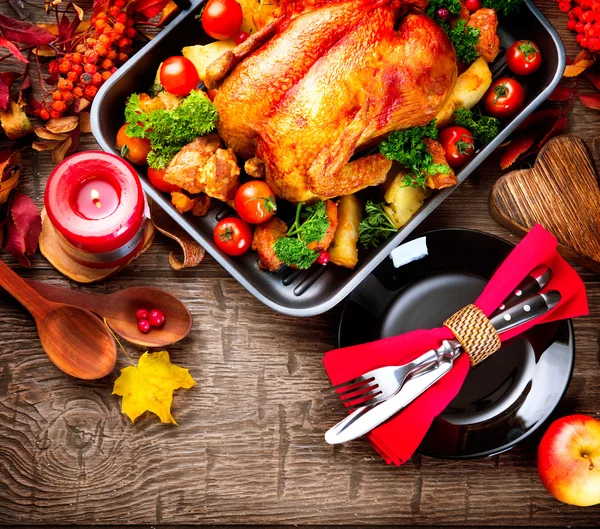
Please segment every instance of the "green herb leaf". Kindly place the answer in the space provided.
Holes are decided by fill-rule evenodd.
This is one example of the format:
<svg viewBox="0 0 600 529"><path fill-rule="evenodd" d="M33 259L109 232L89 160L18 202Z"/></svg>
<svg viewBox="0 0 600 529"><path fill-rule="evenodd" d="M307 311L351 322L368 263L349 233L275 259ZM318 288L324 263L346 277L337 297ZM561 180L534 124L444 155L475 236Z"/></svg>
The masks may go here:
<svg viewBox="0 0 600 529"><path fill-rule="evenodd" d="M482 146L486 145L492 141L500 132L500 121L495 118L481 115L480 113L475 113L469 109L461 108L455 112L455 124L468 129L479 143Z"/></svg>
<svg viewBox="0 0 600 529"><path fill-rule="evenodd" d="M125 119L128 124L126 132L129 137L149 138L152 149L148 156L148 165L155 169L163 169L182 148L193 140L214 130L218 116L216 108L202 91L193 91L172 110L156 109L146 112L140 109L139 94L132 94L127 103L125 111Z"/></svg>
<svg viewBox="0 0 600 529"><path fill-rule="evenodd" d="M438 23L443 20L437 16L437 11L441 8L445 8L449 10L450 15L457 16L461 13L461 5L460 0L430 0L427 9L426 13L430 18L435 19Z"/></svg>
<svg viewBox="0 0 600 529"><path fill-rule="evenodd" d="M326 206L325 202L321 200L312 205L307 206L305 214L303 215L304 221L300 228L300 238L306 243L321 241L325 235L330 226L330 222L326 212Z"/></svg>
<svg viewBox="0 0 600 529"><path fill-rule="evenodd" d="M365 207L365 214L359 225L359 240L365 248L373 248L378 246L392 234L399 230L385 212L383 202L376 203L371 200L367 200Z"/></svg>
<svg viewBox="0 0 600 529"><path fill-rule="evenodd" d="M440 22L441 27L446 31L454 47L457 59L466 65L469 65L475 61L479 55L474 46L479 42L480 29L465 25L467 21L460 19L456 23L453 29L448 22L444 21Z"/></svg>
<svg viewBox="0 0 600 529"><path fill-rule="evenodd" d="M524 2L521 0L483 0L483 7L494 9L498 12L505 16L516 13L520 11Z"/></svg>
<svg viewBox="0 0 600 529"><path fill-rule="evenodd" d="M303 241L296 237L281 237L274 243L274 250L279 259L287 265L295 266L301 269L306 269L310 267L317 258L319 254L317 251L309 250Z"/></svg>

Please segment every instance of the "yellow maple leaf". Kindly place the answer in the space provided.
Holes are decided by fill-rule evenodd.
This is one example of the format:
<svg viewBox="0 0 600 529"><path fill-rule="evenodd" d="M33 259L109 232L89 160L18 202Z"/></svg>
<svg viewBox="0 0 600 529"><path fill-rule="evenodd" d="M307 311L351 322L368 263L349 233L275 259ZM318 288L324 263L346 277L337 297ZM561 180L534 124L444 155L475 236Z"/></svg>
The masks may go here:
<svg viewBox="0 0 600 529"><path fill-rule="evenodd" d="M158 416L163 423L177 424L170 411L172 401L173 391L180 388L190 388L196 385L188 370L172 364L167 351L161 351L150 354L146 352L140 358L137 366L130 366L121 370L121 374L114 384L113 393L122 397L122 412L128 416L132 422L147 410Z"/></svg>

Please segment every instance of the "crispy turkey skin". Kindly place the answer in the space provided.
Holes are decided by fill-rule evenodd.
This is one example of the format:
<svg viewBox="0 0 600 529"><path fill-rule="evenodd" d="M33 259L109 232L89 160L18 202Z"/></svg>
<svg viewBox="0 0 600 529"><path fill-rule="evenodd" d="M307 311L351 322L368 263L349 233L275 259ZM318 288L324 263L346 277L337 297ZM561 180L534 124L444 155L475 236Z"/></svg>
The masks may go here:
<svg viewBox="0 0 600 529"><path fill-rule="evenodd" d="M207 69L208 83L214 86L222 82L214 101L219 113L218 130L226 145L243 158L257 157L264 162L266 181L278 196L292 202L303 202L317 198L325 199L352 193L383 181L390 164L378 154L360 158L360 173L347 167L351 157L362 148L373 145L394 130L423 125L433 119L451 93L457 77L456 60L453 48L445 32L431 19L412 7L420 4L393 2L389 0L352 0L333 2L325 0L307 0L283 3L279 17L254 36Z"/></svg>

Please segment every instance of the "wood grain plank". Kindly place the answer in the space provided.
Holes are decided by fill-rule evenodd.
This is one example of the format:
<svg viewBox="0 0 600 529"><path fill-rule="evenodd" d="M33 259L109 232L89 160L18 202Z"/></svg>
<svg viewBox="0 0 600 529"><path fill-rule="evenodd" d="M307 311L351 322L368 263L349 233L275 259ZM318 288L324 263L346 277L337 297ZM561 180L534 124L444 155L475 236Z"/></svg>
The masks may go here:
<svg viewBox="0 0 600 529"><path fill-rule="evenodd" d="M113 280L91 287L78 287L55 272L40 255L33 258L33 269L21 270L11 258L6 260L24 275L91 292L104 292L145 284L162 284L187 303L195 319L190 337L169 349L173 362L189 367L199 386L175 394L173 412L179 427L158 424L154 418L142 417L134 427L120 412L118 399L110 394L119 370L101 382L87 383L69 378L50 365L40 348L33 322L19 305L2 292L0 298L0 524L110 524L120 528L125 524L381 524L415 526L598 526L600 507L581 509L560 504L548 495L537 478L534 438L501 456L469 462L444 461L418 456L401 468L387 467L363 440L334 448L324 444L323 432L340 418L339 406L323 399L320 390L328 385L321 363L322 353L335 346L340 307L315 318L299 319L278 315L259 303L208 256L198 269L172 272L167 255L176 246L160 235L151 250ZM597 276L580 268L588 289L592 314L575 322L577 353L573 381L554 416L580 412L599 417L600 282ZM516 238L490 218L487 204L492 185L500 174L497 157L491 157L477 173L454 192L419 229L423 230L447 227L475 228L518 242ZM45 179L51 170L50 156L26 154L20 187L41 203ZM570 131L585 139L599 162L598 115L578 104L572 108ZM564 28L566 19L551 0L537 3L556 24L573 57L577 50L574 39ZM27 4L33 20L42 21L47 17ZM87 136L81 148L96 148L92 138ZM118 369L127 366L126 357L120 355Z"/></svg>

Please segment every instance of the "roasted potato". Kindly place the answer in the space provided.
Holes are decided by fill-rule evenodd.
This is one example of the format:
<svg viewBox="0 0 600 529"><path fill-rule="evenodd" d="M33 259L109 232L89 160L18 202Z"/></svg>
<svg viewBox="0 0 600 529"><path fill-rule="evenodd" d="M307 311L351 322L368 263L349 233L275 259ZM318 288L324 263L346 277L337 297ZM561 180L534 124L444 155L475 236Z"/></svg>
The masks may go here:
<svg viewBox="0 0 600 529"><path fill-rule="evenodd" d="M384 196L387 205L383 207L386 213L398 228L407 223L414 214L422 205L427 195L426 191L422 188L418 187L408 187L403 185L403 179L406 173L400 172L394 179Z"/></svg>
<svg viewBox="0 0 600 529"><path fill-rule="evenodd" d="M233 40L216 41L205 45L197 45L185 47L182 50L182 55L191 61L195 66L201 81L204 82L205 74L207 66L219 58L222 54L235 48L236 46Z"/></svg>
<svg viewBox="0 0 600 529"><path fill-rule="evenodd" d="M469 109L475 106L482 98L490 86L492 81L492 74L486 61L483 57L479 57L466 71L459 75L453 92L436 117L438 127L444 127L453 122L455 111L463 107Z"/></svg>
<svg viewBox="0 0 600 529"><path fill-rule="evenodd" d="M244 17L244 21L241 27L240 31L246 32L251 34L263 28L270 20L273 11L279 7L279 3L275 0L239 0L239 3L242 8Z"/></svg>
<svg viewBox="0 0 600 529"><path fill-rule="evenodd" d="M342 197L338 205L338 226L331 246L329 250L330 257L330 261L337 265L352 269L355 267L358 261L358 250L357 246L359 235L359 226L362 216L363 205L360 199L355 195L347 195Z"/></svg>

